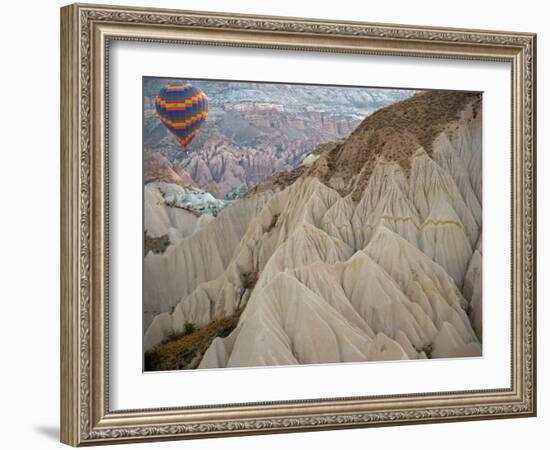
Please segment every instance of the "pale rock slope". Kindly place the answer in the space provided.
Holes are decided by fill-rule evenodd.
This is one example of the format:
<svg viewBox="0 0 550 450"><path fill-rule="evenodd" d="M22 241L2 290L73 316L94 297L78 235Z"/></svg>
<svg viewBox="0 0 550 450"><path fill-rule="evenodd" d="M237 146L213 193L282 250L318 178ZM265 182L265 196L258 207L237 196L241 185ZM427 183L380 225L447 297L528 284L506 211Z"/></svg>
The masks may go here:
<svg viewBox="0 0 550 450"><path fill-rule="evenodd" d="M477 224L481 225L482 214L481 213L481 192L477 193L470 178L470 170L477 172L481 172L481 166L477 167L471 167L471 158L467 150L463 151L467 154L462 156L451 143L447 134L443 131L436 139L433 144L433 158L448 174L452 176L457 186L466 205L472 214ZM476 158L476 163L482 162ZM481 128L481 123L477 125Z"/></svg>
<svg viewBox="0 0 550 450"><path fill-rule="evenodd" d="M168 311L175 306L182 297L193 292L199 284L216 278L224 271L250 222L262 208L270 194L264 193L253 198L243 200L236 204L223 209L216 218L197 230L193 234L178 241L173 245L169 246L163 254L148 253L145 257L143 263L143 289L144 327L148 327L153 316L160 313Z"/></svg>
<svg viewBox="0 0 550 450"><path fill-rule="evenodd" d="M174 242L188 235L192 234L196 227L198 222L198 217L190 211L168 205L158 187L153 183L144 186L144 229L148 236L158 238L167 235L171 236Z"/></svg>
<svg viewBox="0 0 550 450"><path fill-rule="evenodd" d="M290 265L313 262L325 258L334 261L351 256L353 250L343 242L331 237L318 228L323 213L340 198L338 194L315 179L309 178L297 182L287 189L272 196L267 193L241 200L231 207L224 209L218 218L207 226L173 248L169 247L165 254L148 256L144 261L148 271L143 276L154 281L161 280L159 284L150 284L148 292L152 300L165 297L169 306L159 310L162 314L156 316L146 331L144 340L146 349L154 347L168 336L182 331L187 321L201 326L227 315L243 305L256 283L264 283L270 274ZM241 221L240 231L247 230L241 235L234 233L235 241L228 240L229 227L238 217ZM250 221L246 221L243 213L249 213L261 203L262 207ZM250 205L243 212L242 205ZM231 242L238 243L233 247L228 246ZM226 250L219 254L213 250Z"/></svg>
<svg viewBox="0 0 550 450"><path fill-rule="evenodd" d="M159 181L155 181L144 185L144 229L148 236L155 238L168 235L172 244L181 239L194 233L196 229L207 224L225 207L232 202L215 199L210 194L193 187Z"/></svg>
<svg viewBox="0 0 550 450"><path fill-rule="evenodd" d="M415 248L383 226L366 250L357 252L345 262L329 264L320 261L291 270L281 271L268 282L254 291L237 327L227 339L215 339L201 363L200 368L365 361L426 358L426 351L433 357L446 356L445 349L451 349L455 355L471 356L480 355L481 348L462 305L466 303L453 281L439 266ZM390 269L391 273L384 270L384 265Z"/></svg>
<svg viewBox="0 0 550 450"><path fill-rule="evenodd" d="M413 244L418 246L418 232L420 224L420 217L416 208L407 195L408 185L402 168L397 163L379 160L376 165L361 199L358 203L351 220L355 238L355 246L360 249L366 246L378 227L384 226L395 232Z"/></svg>
<svg viewBox="0 0 550 450"><path fill-rule="evenodd" d="M469 263L464 283L464 293L467 298L470 298L470 313L472 325L478 336L482 336L482 257L480 249L476 249Z"/></svg>
<svg viewBox="0 0 550 450"><path fill-rule="evenodd" d="M440 202L442 195L455 212L463 226L472 246L476 244L479 233L479 229L472 213L464 201L456 184L450 174L445 171L422 150L420 150L413 156L410 180L409 196L416 206L423 220L427 219L430 214L436 207L436 203Z"/></svg>
<svg viewBox="0 0 550 450"><path fill-rule="evenodd" d="M463 223L445 197L442 196L435 200L432 207L429 215L423 223L420 235L420 243L419 248L436 262L440 264L454 280L457 286L462 286L464 281L464 277L472 255L471 243L466 234Z"/></svg>
<svg viewBox="0 0 550 450"><path fill-rule="evenodd" d="M199 368L233 367L481 356L482 217L481 212L481 128L479 96L471 94L445 94L440 98L428 92L387 108L383 115L364 121L348 140L333 146L296 177L277 192L258 190L223 210L214 220L160 255L147 256L145 280L152 280L147 299L159 311L147 327L144 340L145 350L152 350L190 323L200 328L231 315L240 314L236 327L226 337L214 337L203 353ZM406 125L415 118L411 111L435 121L428 126ZM391 129L378 129L388 123L400 125L407 133L392 134ZM391 137L390 150L384 154L382 138ZM430 107L441 108L445 111L430 112ZM338 167L338 161L346 161L346 167ZM350 173L352 161L359 161Z"/></svg>

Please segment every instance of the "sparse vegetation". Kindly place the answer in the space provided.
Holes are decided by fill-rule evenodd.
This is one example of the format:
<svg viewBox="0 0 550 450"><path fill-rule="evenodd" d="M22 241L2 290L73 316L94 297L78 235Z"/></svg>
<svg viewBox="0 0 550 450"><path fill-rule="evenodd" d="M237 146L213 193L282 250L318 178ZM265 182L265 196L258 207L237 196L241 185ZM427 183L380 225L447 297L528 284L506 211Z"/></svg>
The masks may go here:
<svg viewBox="0 0 550 450"><path fill-rule="evenodd" d="M471 115L480 106L474 94L423 93L369 116L348 139L317 147L319 158L309 166L278 173L252 188L244 197L268 190L280 190L299 180L290 191L281 192L272 204L254 203L245 211L246 227L230 213L223 222L215 222L180 249L186 253L183 263L167 261L191 292L200 288L194 285L205 278L224 295L215 295L214 289L203 290L209 294L194 296L171 309L173 322L163 316L145 339L147 348L161 342L144 354L145 371L194 369L200 367L221 367L239 363L262 365L267 359L259 352L251 352L247 342L266 343L271 362L286 364L288 351L293 354L297 362L306 364L323 351L314 335L317 322L292 303L293 296L309 289L319 297L314 306L330 319L333 289L341 290L344 280L330 275L328 266L339 265L337 270L360 287L349 295L350 302L371 302L361 314L379 338L364 357L372 360L404 357L400 349L412 357L433 358L465 354L476 356L481 353L481 328L477 329L479 344L463 326L455 327L456 309L462 308L477 319L481 310L468 311L466 307L471 295L461 293L464 276L475 287L481 274L469 275L472 266L471 247L481 229L481 213L473 195L481 196L481 178L477 179L478 160L467 164L472 173L464 186L473 193L468 204L460 199L462 193L452 187L452 169L441 166L441 173L428 164L433 138L443 131L452 139L455 134L459 158L468 144L461 133L472 133L472 150L477 151L477 123L470 123ZM326 346L327 359L344 353L347 343L363 342L352 322L349 326L341 325L342 339ZM276 260L285 244L285 261L268 267L285 275L276 279L270 287L262 286L251 296L266 261ZM402 307L403 296L395 287L403 273L411 274L405 290L398 282L406 297L422 306L414 310ZM398 310L377 303L367 287L378 282L380 291L389 293L384 303L400 306ZM219 317L229 295L236 310L233 314L205 323L195 317ZM288 245L289 238L301 226L308 245L299 247ZM444 238L435 237L440 225L453 224ZM205 269L207 276L198 278L196 272L186 270L194 264ZM206 270L206 263L223 261L223 276L219 275L218 264ZM247 302L251 309L237 329L241 314ZM424 325L420 331L407 326L416 321ZM346 197L342 200L317 180ZM323 249L323 266L309 263L318 260ZM366 199L367 208L356 207L361 198ZM228 229L227 241L217 240ZM374 203L379 214L369 215ZM454 251L464 244L469 252ZM400 192L388 183L394 179ZM401 186L410 178L410 189ZM175 325L178 334L168 335ZM224 343L214 339L228 337L234 332ZM153 244L165 251L160 241ZM210 241L219 250L210 250ZM286 357L275 361L278 354Z"/></svg>
<svg viewBox="0 0 550 450"><path fill-rule="evenodd" d="M432 355L433 348L432 344L429 344L423 348L422 349L422 350L426 355L428 359L431 359Z"/></svg>
<svg viewBox="0 0 550 450"><path fill-rule="evenodd" d="M474 331L480 343L484 342L483 341L483 328L481 323L478 327L479 328L475 328Z"/></svg>
<svg viewBox="0 0 550 450"><path fill-rule="evenodd" d="M145 352L144 359L144 367L145 371L179 370L184 369L194 369L198 366L207 349L216 337L225 337L229 335L237 325L242 309L239 309L231 315L221 319L216 320L202 327L198 327L194 324L189 322L184 325L184 329L181 334L171 336L162 343L152 350Z"/></svg>
<svg viewBox="0 0 550 450"><path fill-rule="evenodd" d="M359 178L354 179L354 174L358 173L365 167L373 167L377 161L395 162L401 166L406 177L410 175L411 157L421 146L430 156L434 139L443 131L452 134L454 130L448 126L459 118L459 114L470 102L476 112L481 98L478 94L434 91L419 93L409 98L377 111L366 118L356 130L348 138L337 152L333 151L329 156L329 170L319 178L333 188L337 188L328 179L339 179L352 181L343 189L337 189L343 196L352 190L352 197L356 202L367 185L371 170L363 171Z"/></svg>
<svg viewBox="0 0 550 450"><path fill-rule="evenodd" d="M151 251L156 254L163 253L170 244L170 240L167 234L159 237L150 237L145 230L144 237L144 255L147 255L149 251Z"/></svg>
<svg viewBox="0 0 550 450"><path fill-rule="evenodd" d="M193 323L187 322L184 326L184 336L190 335L196 331L196 327Z"/></svg>
<svg viewBox="0 0 550 450"><path fill-rule="evenodd" d="M299 166L291 171L280 171L275 173L270 177L259 183L247 192L243 197L247 198L262 192L271 190L275 191L282 190L296 181L300 176L306 172L306 166Z"/></svg>
<svg viewBox="0 0 550 450"><path fill-rule="evenodd" d="M243 274L243 288L252 290L255 286L257 282L259 275L257 271L252 271L254 272L250 272Z"/></svg>

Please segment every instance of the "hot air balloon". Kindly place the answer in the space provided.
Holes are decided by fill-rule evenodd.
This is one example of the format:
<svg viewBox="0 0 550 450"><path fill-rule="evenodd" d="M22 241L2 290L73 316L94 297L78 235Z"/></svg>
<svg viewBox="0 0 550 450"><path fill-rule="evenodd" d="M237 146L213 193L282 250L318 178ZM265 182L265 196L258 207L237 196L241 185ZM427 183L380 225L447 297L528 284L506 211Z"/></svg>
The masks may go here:
<svg viewBox="0 0 550 450"><path fill-rule="evenodd" d="M200 127L206 119L208 114L208 106L206 93L190 84L170 84L161 88L158 95L155 98L155 105L159 118L162 122L175 137L182 147L186 148L195 136L199 135Z"/></svg>

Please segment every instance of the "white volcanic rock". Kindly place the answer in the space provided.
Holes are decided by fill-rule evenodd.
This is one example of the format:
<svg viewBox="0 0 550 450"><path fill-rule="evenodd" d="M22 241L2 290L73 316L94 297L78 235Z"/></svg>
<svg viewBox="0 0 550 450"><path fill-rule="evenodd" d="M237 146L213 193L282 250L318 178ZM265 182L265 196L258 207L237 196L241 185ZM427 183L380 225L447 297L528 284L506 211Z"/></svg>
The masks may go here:
<svg viewBox="0 0 550 450"><path fill-rule="evenodd" d="M152 315L169 310L184 297L190 294L201 283L215 279L225 270L248 227L250 221L255 217L269 197L270 193L265 193L258 196L242 200L230 207L224 208L217 218L198 230L192 235L167 248L163 254L155 254L149 253L144 259L143 267L144 275L143 303L144 309L148 314L144 325L146 329Z"/></svg>
<svg viewBox="0 0 550 450"><path fill-rule="evenodd" d="M482 204L482 136L481 115L478 114L476 118L461 124L451 138L451 142L456 150L465 167L474 191L480 204ZM467 117L472 113L466 113Z"/></svg>
<svg viewBox="0 0 550 450"><path fill-rule="evenodd" d="M482 211L481 206L471 181L468 167L472 164L469 156L463 160L458 152L451 143L446 133L442 133L435 140L433 144L432 154L435 161L448 173L452 176L468 208L472 213L477 224L481 227L482 215ZM477 172L481 171L481 166L472 168Z"/></svg>
<svg viewBox="0 0 550 450"><path fill-rule="evenodd" d="M144 188L144 228L148 236L155 238L168 235L172 244L194 233L197 227L205 224L210 219L204 218L199 225L198 219L203 216L211 217L216 215L231 202L217 199L210 194L190 186L184 187L177 184L158 181L146 184Z"/></svg>
<svg viewBox="0 0 550 450"><path fill-rule="evenodd" d="M482 252L482 233L480 233L478 240L475 247L475 250L479 250L477 251Z"/></svg>
<svg viewBox="0 0 550 450"><path fill-rule="evenodd" d="M331 264L320 261L291 270L280 271L265 284L259 285L254 291L236 329L226 339L217 339L206 353L200 368L293 364L371 360L425 358L424 349L436 348L438 357L446 350L461 355L479 355L480 346L461 306L464 301L450 277L435 263L407 242L390 231L382 228L364 253L360 251L346 262ZM408 274L408 279L395 279L367 255L369 251L376 255L377 247L383 247L399 259L399 272ZM380 261L387 264L389 257Z"/></svg>
<svg viewBox="0 0 550 450"><path fill-rule="evenodd" d="M465 232L469 239L472 246L477 242L479 232L479 228L472 213L464 201L461 194L452 177L428 156L422 148L413 156L410 180L409 197L413 202L418 210L422 219L425 220L433 209L440 196L444 197L452 207L458 216L461 222L464 226Z"/></svg>
<svg viewBox="0 0 550 450"><path fill-rule="evenodd" d="M323 299L294 278L284 273L280 273L268 284L254 292L237 327L227 339L221 340L225 348L225 353L229 355L225 367L280 365L302 363L323 363L341 361L357 361L365 359L371 339L365 332L351 325L333 308ZM221 363L208 355L209 349L199 368L220 367L211 363Z"/></svg>
<svg viewBox="0 0 550 450"><path fill-rule="evenodd" d="M208 213L215 216L225 207L231 203L230 201L220 200L215 198L209 193L190 186L185 188L177 184L161 182L152 183L156 186L161 193L167 205L188 210L198 215Z"/></svg>
<svg viewBox="0 0 550 450"><path fill-rule="evenodd" d="M314 178L306 178L299 180L288 188L272 196L265 206L251 222L248 229L235 253L235 262L241 273L253 271L261 272L277 249L305 224L311 225L318 228L326 211L340 199L339 193L327 187Z"/></svg>
<svg viewBox="0 0 550 450"><path fill-rule="evenodd" d="M424 350L437 346L438 351L448 350L462 356L467 351L473 355L479 344L467 322L463 322L464 311L454 309L443 296L435 294L426 303L434 303L426 311L416 301L420 294L410 290L411 300L395 280L366 254L360 250L346 262L331 264L318 261L306 266L279 272L265 284L259 285L254 291L236 329L225 339L217 338L207 351L201 363L200 368L250 366L422 358L426 357ZM396 238L396 244L406 247L402 250L416 258L420 252L388 230ZM420 266L409 267L411 273L419 270ZM419 274L427 286L426 274ZM453 285L448 275L446 281ZM407 258L404 264L411 264ZM450 332L453 339L447 337Z"/></svg>
<svg viewBox="0 0 550 450"><path fill-rule="evenodd" d="M144 227L145 231L149 236L154 238L163 236L172 233L174 237L180 238L192 234L197 224L198 217L190 211L167 205L156 183L150 183L145 186L144 193Z"/></svg>
<svg viewBox="0 0 550 450"><path fill-rule="evenodd" d="M377 334L369 346L366 357L366 361L381 361L404 360L410 359L407 353L399 343L383 334ZM406 348L410 348L408 344Z"/></svg>
<svg viewBox="0 0 550 450"><path fill-rule="evenodd" d="M353 307L375 333L382 333L395 339L399 330L402 334L401 339L406 341L408 346L413 346L419 351L430 343L437 331L430 317L407 297L386 271L372 260L366 253L359 251L347 262L336 266L339 272L339 280L343 290Z"/></svg>
<svg viewBox="0 0 550 450"><path fill-rule="evenodd" d="M198 229L205 227L207 225L215 219L215 216L214 216L210 214L202 214L198 219L196 227Z"/></svg>
<svg viewBox="0 0 550 450"><path fill-rule="evenodd" d="M482 331L482 258L480 250L475 250L469 264L465 278L463 292L466 298L470 300L470 306L469 308L472 325L478 336L481 337Z"/></svg>
<svg viewBox="0 0 550 450"><path fill-rule="evenodd" d="M444 322L434 342L431 355L434 358L464 357L481 356L481 346L479 342L475 341L466 341L452 324L448 322Z"/></svg>
<svg viewBox="0 0 550 450"><path fill-rule="evenodd" d="M228 282L223 276L213 280L202 283L189 295L175 305L172 312L165 312L155 315L146 329L144 336L144 349L150 350L170 336L179 334L184 332L186 324L190 323L199 328L215 320L220 319L232 314L240 305L244 291L245 290Z"/></svg>
<svg viewBox="0 0 550 450"><path fill-rule="evenodd" d="M308 154L302 161L302 165L309 167L319 158L319 155L312 154Z"/></svg>
<svg viewBox="0 0 550 450"><path fill-rule="evenodd" d="M434 346L436 336L441 335L439 348L448 349L457 344L456 354L463 354L465 345L473 355L475 348L469 344L478 342L465 313L468 303L461 294L453 277L440 265L410 242L388 228L386 216L403 217L393 205L407 205L409 214L416 214L395 182L389 179L386 196L373 208L380 220L373 224L376 230L365 250L356 252L339 237L340 229L346 229L354 203L313 179L305 178L270 198L249 225L225 270L217 277L199 284L195 290L182 298L172 313L157 316L145 334L145 348L152 348L168 336L183 331L186 322L190 322L200 327L227 315L246 304L238 326L228 338L215 340L205 355L200 367L210 367L335 362L426 357L426 351ZM444 247L462 239L470 256L470 245L452 208L439 199L433 203L439 213L432 212L423 226L421 240L433 257L454 270L455 262L445 254ZM259 278L253 291L244 285L243 275L256 272ZM342 339L322 338L317 334L327 332L332 326L342 334ZM452 336L458 335L460 339L449 340L441 331L445 323L452 327ZM288 319L286 307L303 322L301 329ZM330 223L346 226L334 227L332 236L318 227L328 227ZM317 341L326 346L326 353L317 348ZM313 311L324 311L319 318ZM285 314L283 318L274 312Z"/></svg>
<svg viewBox="0 0 550 450"><path fill-rule="evenodd" d="M348 322L353 326L359 329L370 337L374 337L375 331L367 322L362 314L350 301L350 296L346 291L343 281L343 272L347 263L337 264L333 265L318 261L308 266L304 266L287 272L288 275L293 277L320 297L322 298L344 318Z"/></svg>
<svg viewBox="0 0 550 450"><path fill-rule="evenodd" d="M393 179L387 185L384 194L373 211L364 217L362 229L371 230L371 237L379 227L385 227L399 235L412 244L418 247L418 237L419 225L418 214L406 195ZM359 215L355 215L356 220ZM366 245L365 241L362 245Z"/></svg>
<svg viewBox="0 0 550 450"><path fill-rule="evenodd" d="M199 326L229 314L248 299L246 277L262 273L259 283L263 283L276 269L264 269L269 262L272 268L291 264L293 260L296 265L325 259L331 262L349 257L352 251L346 244L329 236L312 224L320 222L323 213L341 197L336 192L320 183L317 179L310 178L296 183L286 190L272 196L261 193L261 201L252 197L240 200L231 207L224 209L217 219L161 255L149 255L145 260L145 278L153 283L144 287L152 305L162 305L156 312L165 312L175 307L173 314L177 313ZM186 320L173 320L171 327L161 326L163 336L147 329L151 321L146 322L146 349L153 347L169 335L182 330ZM238 230L247 232L239 235L235 229L231 240L231 227L238 218L241 224ZM332 247L325 245L325 240L334 242ZM293 241L290 245L285 245L288 239ZM299 245L303 251L295 251ZM302 240L310 245L303 245Z"/></svg>
<svg viewBox="0 0 550 450"><path fill-rule="evenodd" d="M439 265L418 249L388 229L381 227L364 251L388 273L413 302L418 303L427 314L433 319L435 326L439 329L445 321L450 322L457 330L465 341L477 341L465 310L468 304L460 292L451 276Z"/></svg>
<svg viewBox="0 0 550 450"><path fill-rule="evenodd" d="M458 287L462 287L465 275L472 253L470 242L464 231L464 227L454 210L444 197L439 197L433 204L432 210L422 226L420 242L420 249L428 256L443 267L446 271L454 280Z"/></svg>
<svg viewBox="0 0 550 450"><path fill-rule="evenodd" d="M321 222L321 228L329 235L341 240L352 248L355 248L355 239L351 222L355 207L354 203L350 196L346 196L336 201L325 213Z"/></svg>
<svg viewBox="0 0 550 450"><path fill-rule="evenodd" d="M354 211L351 222L355 238L355 248L364 248L368 243L377 226L382 223L386 226L412 242L416 243L419 224L418 212L406 196L407 184L402 168L396 163L389 163L380 160L374 168L366 188Z"/></svg>
<svg viewBox="0 0 550 450"><path fill-rule="evenodd" d="M401 289L407 289L410 283L419 280L425 273L436 290L447 299L449 303L465 306L466 304L452 278L447 274L443 268L417 248L390 230L381 226L364 251L375 261L385 269L399 285Z"/></svg>
<svg viewBox="0 0 550 450"><path fill-rule="evenodd" d="M394 151L365 160L360 176L340 168L341 186L351 185L353 191L342 189L343 195L325 184L327 172L319 169L319 161L280 192L240 199L205 225L197 224L195 233L170 247L164 254L146 258L146 279L153 280L149 301L159 311L145 332L145 349L151 349L171 335L182 332L188 322L200 327L243 310L235 329L225 338L216 337L202 358L199 368L231 367L481 356L481 313L481 164L480 123L469 110L447 126L438 130L429 155L415 142L405 142L412 134L400 134L392 143L400 162L385 160ZM387 129L375 135L366 133L373 144L382 146L380 139L393 136ZM356 135L352 150L358 158L366 151ZM211 169L220 174L224 160L212 161ZM338 158L329 159L323 152L327 170ZM409 153L398 153L399 138ZM416 98L417 103L430 96ZM341 160L353 160L349 154Z"/></svg>
<svg viewBox="0 0 550 450"><path fill-rule="evenodd" d="M262 283L266 283L280 272L296 268L310 265L318 261L333 263L346 260L353 254L353 250L342 241L328 235L321 230L309 224L305 223L283 244L275 251L264 268L260 279Z"/></svg>

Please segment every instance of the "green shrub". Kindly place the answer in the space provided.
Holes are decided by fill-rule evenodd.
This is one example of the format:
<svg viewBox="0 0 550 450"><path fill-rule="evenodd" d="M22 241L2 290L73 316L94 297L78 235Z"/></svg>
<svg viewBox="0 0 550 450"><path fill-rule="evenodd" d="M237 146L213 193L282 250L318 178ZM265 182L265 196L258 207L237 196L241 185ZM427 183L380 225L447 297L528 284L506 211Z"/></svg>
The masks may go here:
<svg viewBox="0 0 550 450"><path fill-rule="evenodd" d="M188 322L186 322L184 326L184 335L188 335L194 333L196 330L196 328L195 324Z"/></svg>

